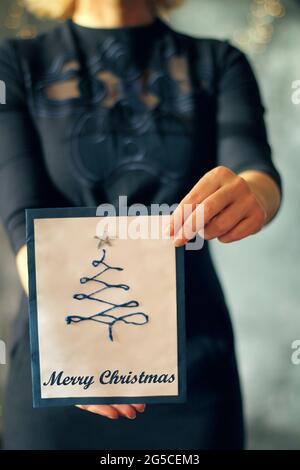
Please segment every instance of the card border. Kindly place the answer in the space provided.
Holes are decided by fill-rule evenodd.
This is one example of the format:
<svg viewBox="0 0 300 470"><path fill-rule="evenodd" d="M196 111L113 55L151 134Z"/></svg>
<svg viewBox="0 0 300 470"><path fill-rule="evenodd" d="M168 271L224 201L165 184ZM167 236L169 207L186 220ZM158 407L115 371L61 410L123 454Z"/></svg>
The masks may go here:
<svg viewBox="0 0 300 470"><path fill-rule="evenodd" d="M52 218L101 217L96 214L97 207L62 208L26 209L26 215L27 247L28 251L29 293L28 301L29 303L29 326L31 358L32 385L33 395L33 407L58 406L70 406L76 404L103 404L150 403L155 404L170 403L185 403L187 399L186 374L186 336L185 313L185 288L184 284L185 280L184 269L184 247L176 248L175 254L176 260L177 315L178 359L178 395L163 395L140 397L129 396L127 397L93 397L45 398L41 398L40 369L38 334L37 307L36 298L35 253L34 220L37 219ZM152 209L151 215L165 215L161 210L155 214ZM119 215L117 208L116 215Z"/></svg>

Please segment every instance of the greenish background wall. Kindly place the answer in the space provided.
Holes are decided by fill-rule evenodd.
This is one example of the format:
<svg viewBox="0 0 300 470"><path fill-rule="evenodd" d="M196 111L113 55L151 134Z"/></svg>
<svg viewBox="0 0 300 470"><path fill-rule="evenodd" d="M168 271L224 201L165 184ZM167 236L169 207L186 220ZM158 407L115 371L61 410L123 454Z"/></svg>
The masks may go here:
<svg viewBox="0 0 300 470"><path fill-rule="evenodd" d="M284 202L278 218L259 234L244 241L229 245L212 242L212 250L231 310L235 328L238 354L244 393L248 432L248 447L252 449L300 449L300 367L291 363L291 343L296 339L300 339L300 286L299 277L300 255L300 222L299 218L300 188L299 180L300 168L300 105L292 104L292 82L300 79L300 3L295 0L285 0L286 15L273 23L274 35L263 52L249 56L259 81L264 102L268 111L266 117L275 161L283 177L284 187ZM252 2L248 0L188 0L185 6L172 15L171 21L175 28L194 35L222 38L234 38L237 31L243 31L247 28L249 11ZM0 230L0 339L7 339L9 321L16 312L20 292L13 260L5 234ZM16 33L5 26L5 19L13 1L2 0L0 8L1 36ZM2 396L7 367L0 364L0 392ZM28 22L39 29L46 27L23 15L22 20L23 28Z"/></svg>

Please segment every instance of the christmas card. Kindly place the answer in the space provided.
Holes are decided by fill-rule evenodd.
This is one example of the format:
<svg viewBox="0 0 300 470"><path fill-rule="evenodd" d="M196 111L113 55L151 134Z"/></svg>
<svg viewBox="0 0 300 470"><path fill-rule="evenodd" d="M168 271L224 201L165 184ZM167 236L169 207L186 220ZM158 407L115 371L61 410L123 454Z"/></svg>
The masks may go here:
<svg viewBox="0 0 300 470"><path fill-rule="evenodd" d="M165 228L169 221L169 215L120 215L98 216L95 208L62 208L58 209L33 209L27 211L27 237L29 284L30 333L33 389L33 405L37 407L81 404L148 403L173 403L185 401L186 390L184 294L184 248L175 248L170 238L165 235Z"/></svg>

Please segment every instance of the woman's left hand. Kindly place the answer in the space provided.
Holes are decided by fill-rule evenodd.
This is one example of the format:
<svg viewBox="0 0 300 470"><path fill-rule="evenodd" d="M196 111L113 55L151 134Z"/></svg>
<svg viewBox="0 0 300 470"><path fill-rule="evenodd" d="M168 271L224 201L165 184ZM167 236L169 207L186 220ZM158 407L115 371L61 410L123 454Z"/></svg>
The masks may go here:
<svg viewBox="0 0 300 470"><path fill-rule="evenodd" d="M204 239L211 240L216 238L223 243L235 242L256 233L271 219L278 209L280 204L280 192L278 187L271 177L264 173L256 171L247 171L238 175L224 166L218 166L204 175L180 203L172 215L170 221L169 234L174 237L175 246L182 246L199 232L202 232ZM203 217L198 218L196 208L202 205ZM184 207L189 207L188 216L184 216Z"/></svg>

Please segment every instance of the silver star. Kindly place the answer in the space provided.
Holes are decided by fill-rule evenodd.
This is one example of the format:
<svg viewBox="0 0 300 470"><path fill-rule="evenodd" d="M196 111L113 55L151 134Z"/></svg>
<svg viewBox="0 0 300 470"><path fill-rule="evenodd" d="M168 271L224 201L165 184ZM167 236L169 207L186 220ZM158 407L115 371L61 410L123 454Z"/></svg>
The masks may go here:
<svg viewBox="0 0 300 470"><path fill-rule="evenodd" d="M105 231L102 235L98 236L94 236L94 238L98 240L98 243L97 248L100 249L103 245L108 244L106 245L110 246L112 245L111 241L113 238L114 237L110 237L108 233Z"/></svg>

